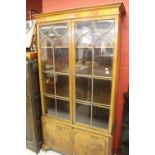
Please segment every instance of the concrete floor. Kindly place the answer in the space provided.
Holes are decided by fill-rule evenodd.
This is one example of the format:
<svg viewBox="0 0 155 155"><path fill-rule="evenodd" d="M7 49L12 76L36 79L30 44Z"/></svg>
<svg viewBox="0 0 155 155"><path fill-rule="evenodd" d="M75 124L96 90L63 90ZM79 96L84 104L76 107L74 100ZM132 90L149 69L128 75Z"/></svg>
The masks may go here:
<svg viewBox="0 0 155 155"><path fill-rule="evenodd" d="M60 154L54 151L50 150L45 152L41 150L38 155L63 155L61 154ZM26 155L35 155L37 154L27 149L26 150Z"/></svg>

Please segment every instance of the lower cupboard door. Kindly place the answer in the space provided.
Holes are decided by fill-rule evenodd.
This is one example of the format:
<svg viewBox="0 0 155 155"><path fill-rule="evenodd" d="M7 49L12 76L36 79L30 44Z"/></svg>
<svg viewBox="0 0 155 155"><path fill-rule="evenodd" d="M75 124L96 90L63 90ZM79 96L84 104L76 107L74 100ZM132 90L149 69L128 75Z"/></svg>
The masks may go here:
<svg viewBox="0 0 155 155"><path fill-rule="evenodd" d="M109 149L109 138L107 137L100 136L93 134L92 134L88 132L84 132L79 130L75 130L73 131L74 139L74 144L73 149L74 155L108 155L110 154Z"/></svg>
<svg viewBox="0 0 155 155"><path fill-rule="evenodd" d="M46 119L43 119L42 122L43 138L43 143L48 146L48 147L53 149L59 152L66 154L71 154L72 150L72 146L71 131L71 127L61 124L57 122Z"/></svg>

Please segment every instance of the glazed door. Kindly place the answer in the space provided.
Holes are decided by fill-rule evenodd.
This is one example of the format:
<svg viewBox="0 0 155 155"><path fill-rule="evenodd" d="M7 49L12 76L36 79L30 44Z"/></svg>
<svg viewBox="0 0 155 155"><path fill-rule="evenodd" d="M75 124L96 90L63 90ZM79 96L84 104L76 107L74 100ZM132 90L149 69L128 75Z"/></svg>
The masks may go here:
<svg viewBox="0 0 155 155"><path fill-rule="evenodd" d="M74 115L74 123L82 125L87 125L98 128L103 129L109 129L110 104L111 97L112 77L113 60L114 46L114 31L115 23L113 19L108 19L104 20L100 19L101 20L85 20L79 21L77 20L73 22L74 28L74 81L75 79L74 88L74 104L75 102L74 110L75 114Z"/></svg>
<svg viewBox="0 0 155 155"><path fill-rule="evenodd" d="M39 26L40 66L40 73L42 96L43 109L43 113L52 116L72 121L73 118L75 124L85 125L108 130L109 126L110 108L111 96L113 64L114 46L115 23L115 19L93 19L89 20L75 20L67 22L63 21L64 22L52 23ZM72 117L72 110L74 115Z"/></svg>
<svg viewBox="0 0 155 155"><path fill-rule="evenodd" d="M70 95L70 81L69 83L70 77L69 56L70 50L69 45L70 39L70 23L64 21L64 22L45 24L47 25L40 25L39 28L40 51L40 61L42 88L42 92L43 112L44 113L48 115L60 118L67 120L71 120L70 111L70 102L71 104Z"/></svg>

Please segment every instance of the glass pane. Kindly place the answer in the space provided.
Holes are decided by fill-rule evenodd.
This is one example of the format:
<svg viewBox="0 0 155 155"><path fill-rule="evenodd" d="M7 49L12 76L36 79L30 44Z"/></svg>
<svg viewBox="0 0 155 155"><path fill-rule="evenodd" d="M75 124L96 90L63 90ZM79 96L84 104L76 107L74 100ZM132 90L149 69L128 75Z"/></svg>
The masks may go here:
<svg viewBox="0 0 155 155"><path fill-rule="evenodd" d="M50 35L53 28L52 29L52 25L47 25L49 26L41 26L40 29L40 46L43 47L49 47L53 46L51 35Z"/></svg>
<svg viewBox="0 0 155 155"><path fill-rule="evenodd" d="M41 61L42 71L49 72L49 73L53 71L53 49L51 48L47 48L45 49L41 49Z"/></svg>
<svg viewBox="0 0 155 155"><path fill-rule="evenodd" d="M93 116L92 121L92 125L96 127L103 128L107 129L109 124L109 109L106 109L98 107L93 106L93 115L92 113Z"/></svg>
<svg viewBox="0 0 155 155"><path fill-rule="evenodd" d="M68 48L56 48L54 49L55 51L54 55L55 53L55 71L58 72L67 72L68 74L69 70L69 65L68 67L69 63Z"/></svg>
<svg viewBox="0 0 155 155"><path fill-rule="evenodd" d="M65 101L57 99L57 116L65 119L70 119L69 112L69 102L67 101Z"/></svg>
<svg viewBox="0 0 155 155"><path fill-rule="evenodd" d="M62 36L58 36L60 37L55 38L54 43L54 47L57 48L67 48L68 46L68 32L67 31L64 33L67 33Z"/></svg>
<svg viewBox="0 0 155 155"><path fill-rule="evenodd" d="M54 24L53 26L53 30L52 34L53 32L54 41L54 45L57 46L64 46L62 47L66 46L64 47L68 46L68 24L66 23L62 23L58 24Z"/></svg>
<svg viewBox="0 0 155 155"><path fill-rule="evenodd" d="M102 49L98 48L94 50L94 75L102 76L111 77L112 75L112 67L113 57L109 55L109 56L104 53L108 53L106 52L111 53L113 52L113 49L111 48L104 48Z"/></svg>
<svg viewBox="0 0 155 155"><path fill-rule="evenodd" d="M50 115L56 115L56 109L55 109L55 99L49 97L44 97L44 104L45 104L45 107L47 107L45 108L46 110L45 112ZM47 108L47 109L46 108Z"/></svg>
<svg viewBox="0 0 155 155"><path fill-rule="evenodd" d="M69 97L69 77L64 75L55 75L56 79L56 95L65 97Z"/></svg>
<svg viewBox="0 0 155 155"><path fill-rule="evenodd" d="M68 24L66 23L63 23L59 24L53 24L42 26L40 28L40 41L41 47L59 46L68 46Z"/></svg>
<svg viewBox="0 0 155 155"><path fill-rule="evenodd" d="M111 77L112 75L112 71L113 53L114 35L114 21L112 20L100 20L102 21L97 21L95 22L96 28L96 33L94 33L94 47L95 45L94 54L94 75L104 76Z"/></svg>
<svg viewBox="0 0 155 155"><path fill-rule="evenodd" d="M90 124L90 122L91 118L90 120L91 116L91 106L89 105L85 105L77 103L76 104L76 122L87 124L91 125Z"/></svg>
<svg viewBox="0 0 155 155"><path fill-rule="evenodd" d="M75 85L76 89L76 99L87 101L91 101L91 89L92 85L91 82L91 78L76 77L76 87Z"/></svg>
<svg viewBox="0 0 155 155"><path fill-rule="evenodd" d="M42 79L43 83L43 93L52 94L54 94L54 85L55 87L54 82L54 75L50 74L46 74L44 73L42 74L43 80Z"/></svg>
<svg viewBox="0 0 155 155"><path fill-rule="evenodd" d="M75 52L76 50L75 57L76 55L75 63L76 61L75 67L76 73L81 74L92 74L92 65L93 63L94 71L93 73L94 75L111 77L112 73L113 52L114 38L114 20L99 20L95 21L89 21L79 22L75 23L75 48L76 46ZM92 54L94 58L92 63Z"/></svg>
<svg viewBox="0 0 155 155"><path fill-rule="evenodd" d="M69 72L68 65L69 61L68 63L68 24L66 23L62 23L60 24L53 24L42 26L40 28L40 44L42 48L41 55L42 66L43 70L49 70L53 69L53 52L56 54L54 55L55 61L55 71L58 72Z"/></svg>
<svg viewBox="0 0 155 155"><path fill-rule="evenodd" d="M92 73L92 35L90 34L92 26L90 22L80 22L75 24L75 56L75 72L78 74L86 74L91 75Z"/></svg>
<svg viewBox="0 0 155 155"><path fill-rule="evenodd" d="M75 23L75 41L76 47L93 47L91 46L95 47L97 46L104 47L113 47L114 33L114 20L100 20L96 21L89 21L79 22Z"/></svg>
<svg viewBox="0 0 155 155"><path fill-rule="evenodd" d="M93 98L93 102L105 104L109 105L110 104L111 90L111 81L105 80L94 79L94 87Z"/></svg>
<svg viewBox="0 0 155 155"><path fill-rule="evenodd" d="M76 47L87 47L92 45L91 42L92 40L91 35L87 34L91 31L91 26L92 26L90 22L79 22L75 24L75 39Z"/></svg>
<svg viewBox="0 0 155 155"><path fill-rule="evenodd" d="M75 58L76 60L75 64L76 62L75 67L75 72L78 74L88 74L88 75L92 74L92 49L90 48L77 48L76 50L76 54Z"/></svg>

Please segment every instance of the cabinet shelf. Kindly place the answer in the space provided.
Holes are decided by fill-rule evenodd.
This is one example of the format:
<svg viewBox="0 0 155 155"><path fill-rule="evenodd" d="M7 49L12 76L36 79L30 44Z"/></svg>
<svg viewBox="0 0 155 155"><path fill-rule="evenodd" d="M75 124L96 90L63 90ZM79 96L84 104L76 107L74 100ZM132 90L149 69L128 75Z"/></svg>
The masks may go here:
<svg viewBox="0 0 155 155"><path fill-rule="evenodd" d="M69 99L70 98L66 97L55 95L44 93L42 94L46 97L58 99L66 101L69 101Z"/></svg>
<svg viewBox="0 0 155 155"><path fill-rule="evenodd" d="M69 74L70 73L59 72L55 72L56 75L64 75L68 76Z"/></svg>
<svg viewBox="0 0 155 155"><path fill-rule="evenodd" d="M110 105L98 103L86 101L76 99L76 102L80 104L87 105L92 105L96 107L107 108L105 109L110 109Z"/></svg>
<svg viewBox="0 0 155 155"><path fill-rule="evenodd" d="M54 74L54 71L52 70L43 70L42 73L47 74Z"/></svg>
<svg viewBox="0 0 155 155"><path fill-rule="evenodd" d="M103 80L107 80L111 81L112 79L112 77L101 76L91 75L79 74L75 74L76 77L82 77L87 78L91 78Z"/></svg>
<svg viewBox="0 0 155 155"><path fill-rule="evenodd" d="M52 47L54 46L44 46L40 48L44 49L53 48L57 49L61 49L62 48L63 49L68 48L70 47L64 46L58 46Z"/></svg>
<svg viewBox="0 0 155 155"><path fill-rule="evenodd" d="M76 48L93 48L97 49L95 48L99 49L98 48L102 49L105 48L103 49L108 48L113 48L115 47L105 46L76 46Z"/></svg>
<svg viewBox="0 0 155 155"><path fill-rule="evenodd" d="M54 74L59 75L67 75L65 76L69 75L69 73L59 72L55 72L52 70L43 70L42 73L54 75Z"/></svg>
<svg viewBox="0 0 155 155"><path fill-rule="evenodd" d="M98 103L93 102L93 104L92 102L93 106L102 108L109 109L110 109L110 105Z"/></svg>

